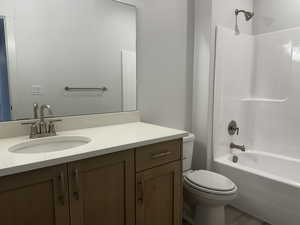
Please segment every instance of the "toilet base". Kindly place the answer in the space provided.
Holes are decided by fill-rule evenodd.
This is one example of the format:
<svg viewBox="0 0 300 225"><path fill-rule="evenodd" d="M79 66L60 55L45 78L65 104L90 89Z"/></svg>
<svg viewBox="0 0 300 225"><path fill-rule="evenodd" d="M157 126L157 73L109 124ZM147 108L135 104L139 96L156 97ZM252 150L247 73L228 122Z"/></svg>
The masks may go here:
<svg viewBox="0 0 300 225"><path fill-rule="evenodd" d="M194 221L194 225L225 225L225 210L224 206L209 207L206 205L204 205L200 204L196 206L195 216Z"/></svg>

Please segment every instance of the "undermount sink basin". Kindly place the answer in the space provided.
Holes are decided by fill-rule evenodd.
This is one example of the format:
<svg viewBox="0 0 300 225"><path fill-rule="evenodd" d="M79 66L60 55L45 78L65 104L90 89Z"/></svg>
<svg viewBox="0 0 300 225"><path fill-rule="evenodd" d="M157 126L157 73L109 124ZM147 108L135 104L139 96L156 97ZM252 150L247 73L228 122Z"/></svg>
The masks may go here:
<svg viewBox="0 0 300 225"><path fill-rule="evenodd" d="M22 154L26 153L30 154L37 153L43 153L59 151L65 150L87 144L92 141L91 140L90 138L79 136L54 136L56 137L39 138L41 139L30 140L30 141L15 145L9 148L9 151L16 153L22 153Z"/></svg>

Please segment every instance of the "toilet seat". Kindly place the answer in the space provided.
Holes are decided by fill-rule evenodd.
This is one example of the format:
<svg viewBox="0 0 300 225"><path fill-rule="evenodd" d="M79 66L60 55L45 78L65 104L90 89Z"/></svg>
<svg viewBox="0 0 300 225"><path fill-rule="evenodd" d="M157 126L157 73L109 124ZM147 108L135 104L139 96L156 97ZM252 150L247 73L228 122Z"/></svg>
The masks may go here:
<svg viewBox="0 0 300 225"><path fill-rule="evenodd" d="M200 170L196 171L188 171L184 176L184 181L186 185L188 185L194 189L203 192L210 194L219 195L231 195L236 193L237 191L237 187L231 180L224 176L210 171L203 170Z"/></svg>

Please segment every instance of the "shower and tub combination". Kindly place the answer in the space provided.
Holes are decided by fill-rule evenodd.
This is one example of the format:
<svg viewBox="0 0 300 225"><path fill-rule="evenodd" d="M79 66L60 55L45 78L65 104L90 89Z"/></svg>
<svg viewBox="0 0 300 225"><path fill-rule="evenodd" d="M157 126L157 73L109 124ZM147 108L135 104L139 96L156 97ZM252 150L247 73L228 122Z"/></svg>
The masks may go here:
<svg viewBox="0 0 300 225"><path fill-rule="evenodd" d="M214 170L230 178L239 187L239 195L232 205L272 225L300 225L300 153L299 149L300 143L300 119L299 115L300 105L298 98L300 94L300 27L295 27L262 33L254 33L248 34L241 32L237 20L234 29L217 26L216 43L214 101L214 115L213 138ZM244 14L246 20L255 20L254 14L244 10L236 10L235 15Z"/></svg>
<svg viewBox="0 0 300 225"><path fill-rule="evenodd" d="M300 219L299 211L300 207L299 197L300 195L300 178L299 174L300 168L300 160L296 160L294 159L260 151L250 150L248 152L235 154L238 158L238 162L234 163L231 158L235 156L228 155L215 159L215 169L232 180L238 185L239 191L239 195L233 203L234 206L273 225L299 225Z"/></svg>

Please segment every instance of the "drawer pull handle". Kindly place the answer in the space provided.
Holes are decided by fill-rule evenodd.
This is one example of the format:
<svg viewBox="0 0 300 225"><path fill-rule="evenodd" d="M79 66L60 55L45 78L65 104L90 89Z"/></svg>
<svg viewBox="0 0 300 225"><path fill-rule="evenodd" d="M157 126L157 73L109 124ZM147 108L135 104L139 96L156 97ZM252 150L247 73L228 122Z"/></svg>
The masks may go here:
<svg viewBox="0 0 300 225"><path fill-rule="evenodd" d="M66 204L65 203L65 183L64 174L62 171L59 175L60 191L59 197L58 197L62 205Z"/></svg>
<svg viewBox="0 0 300 225"><path fill-rule="evenodd" d="M73 171L74 181L74 188L73 195L77 201L78 199L79 201L80 196L79 183L79 173L78 169L75 169L74 173Z"/></svg>
<svg viewBox="0 0 300 225"><path fill-rule="evenodd" d="M156 159L165 157L170 155L172 153L169 151L167 152L166 152L155 154L152 155L152 159Z"/></svg>
<svg viewBox="0 0 300 225"><path fill-rule="evenodd" d="M138 183L138 200L137 198L138 202L138 203L143 204L144 198L143 188L144 189L143 185L144 187L143 182L141 179Z"/></svg>

